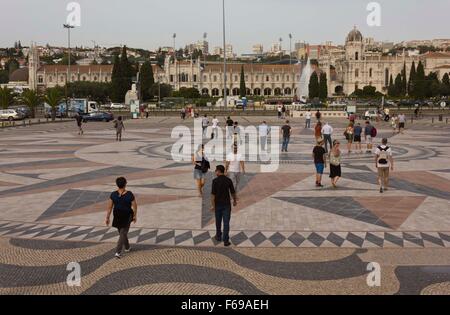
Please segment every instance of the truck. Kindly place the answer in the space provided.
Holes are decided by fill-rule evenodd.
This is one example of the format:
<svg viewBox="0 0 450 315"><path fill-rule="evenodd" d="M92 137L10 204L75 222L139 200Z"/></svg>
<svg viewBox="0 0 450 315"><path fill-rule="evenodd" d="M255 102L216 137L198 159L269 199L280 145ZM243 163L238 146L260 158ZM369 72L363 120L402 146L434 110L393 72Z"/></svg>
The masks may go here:
<svg viewBox="0 0 450 315"><path fill-rule="evenodd" d="M68 110L66 109L67 105L65 100L60 102L56 109L56 117L63 117L67 116L69 117L73 117L77 114L83 115L93 113L99 111L99 106L97 102L86 99L77 99L69 99L68 106ZM49 105L45 103L46 111L46 115L47 117L51 116L51 109Z"/></svg>

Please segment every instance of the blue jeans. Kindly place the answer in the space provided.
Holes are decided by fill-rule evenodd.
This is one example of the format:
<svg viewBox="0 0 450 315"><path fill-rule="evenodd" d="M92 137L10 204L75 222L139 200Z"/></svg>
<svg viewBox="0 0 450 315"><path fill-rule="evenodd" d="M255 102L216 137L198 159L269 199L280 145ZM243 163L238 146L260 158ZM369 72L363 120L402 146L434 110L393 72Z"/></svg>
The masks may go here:
<svg viewBox="0 0 450 315"><path fill-rule="evenodd" d="M230 222L231 216L231 205L216 205L215 209L216 227L216 234L219 238L223 236L223 241L225 242L229 241ZM222 233L222 220L223 222L223 234Z"/></svg>
<svg viewBox="0 0 450 315"><path fill-rule="evenodd" d="M331 134L324 134L323 136L325 143L325 150L328 154L328 143L330 146L330 150L332 147L332 141Z"/></svg>
<svg viewBox="0 0 450 315"><path fill-rule="evenodd" d="M306 119L305 126L306 130L307 129L311 127L311 119Z"/></svg>
<svg viewBox="0 0 450 315"><path fill-rule="evenodd" d="M282 150L282 151L286 151L288 150L289 140L290 142L290 137L283 137Z"/></svg>

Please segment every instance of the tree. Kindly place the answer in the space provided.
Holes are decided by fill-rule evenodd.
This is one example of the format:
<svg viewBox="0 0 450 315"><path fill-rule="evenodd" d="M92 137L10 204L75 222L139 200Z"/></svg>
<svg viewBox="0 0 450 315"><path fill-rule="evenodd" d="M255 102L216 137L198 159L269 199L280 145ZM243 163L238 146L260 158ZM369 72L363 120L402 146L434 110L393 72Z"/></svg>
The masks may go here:
<svg viewBox="0 0 450 315"><path fill-rule="evenodd" d="M429 98L434 97L439 95L441 91L441 85L438 76L436 72L430 72L428 76L426 76L425 81L425 96Z"/></svg>
<svg viewBox="0 0 450 315"><path fill-rule="evenodd" d="M161 96L161 100L166 97L171 97L173 93L172 92L172 86L168 84L164 84L156 83L151 87L150 92L152 95L159 96L159 92L161 93L160 98Z"/></svg>
<svg viewBox="0 0 450 315"><path fill-rule="evenodd" d="M64 54L64 56L62 58L61 62L58 64L64 65L68 65L69 61L69 59L68 54ZM71 53L70 59L70 63L71 65L75 65L78 59L77 58L77 57L72 54Z"/></svg>
<svg viewBox="0 0 450 315"><path fill-rule="evenodd" d="M392 74L391 73L390 77L388 89L388 95L392 97L395 97L396 96L396 92L393 80Z"/></svg>
<svg viewBox="0 0 450 315"><path fill-rule="evenodd" d="M311 76L310 78L309 87L309 98L312 99L318 97L319 97L319 79L317 73L314 71Z"/></svg>
<svg viewBox="0 0 450 315"><path fill-rule="evenodd" d="M410 75L408 83L408 95L410 96L414 96L414 85L416 77L416 71L415 62L413 61L410 72Z"/></svg>
<svg viewBox="0 0 450 315"><path fill-rule="evenodd" d="M240 86L240 96L241 98L246 97L246 86L245 79L244 66L241 66Z"/></svg>
<svg viewBox="0 0 450 315"><path fill-rule="evenodd" d="M26 90L22 93L21 100L30 108L31 114L31 118L35 118L36 107L39 106L42 100L41 97L36 91L32 90Z"/></svg>
<svg viewBox="0 0 450 315"><path fill-rule="evenodd" d="M406 73L406 63L405 61L404 66L401 74L402 78L402 88L401 95L406 96L408 92L408 83Z"/></svg>
<svg viewBox="0 0 450 315"><path fill-rule="evenodd" d="M6 64L5 68L8 70L9 75L10 75L20 67L20 66L17 60L15 59L10 59Z"/></svg>
<svg viewBox="0 0 450 315"><path fill-rule="evenodd" d="M395 79L394 84L395 96L397 97L402 96L404 95L403 91L404 89L402 75L400 74L398 74Z"/></svg>
<svg viewBox="0 0 450 315"><path fill-rule="evenodd" d="M88 98L94 101L101 103L107 103L110 99L111 87L111 83L99 82L78 81L67 84L67 89L68 93L71 97L80 98Z"/></svg>
<svg viewBox="0 0 450 315"><path fill-rule="evenodd" d="M200 94L197 88L190 88L182 87L177 91L173 92L173 97L181 97L189 99L193 99L200 98Z"/></svg>
<svg viewBox="0 0 450 315"><path fill-rule="evenodd" d="M319 93L319 98L323 100L327 99L328 95L327 76L325 72L323 72L320 74Z"/></svg>
<svg viewBox="0 0 450 315"><path fill-rule="evenodd" d="M60 102L62 101L63 97L58 88L51 88L47 89L46 94L44 98L45 102L51 107L52 115L52 121L54 121L56 117L56 109Z"/></svg>
<svg viewBox="0 0 450 315"><path fill-rule="evenodd" d="M140 70L140 82L141 86L142 100L145 101L151 100L153 96L151 93L151 88L154 84L155 83L153 71L151 63L147 60L142 66Z"/></svg>
<svg viewBox="0 0 450 315"><path fill-rule="evenodd" d="M1 88L0 86L0 105L3 109L7 109L13 102L14 98L12 91L12 90L6 87Z"/></svg>
<svg viewBox="0 0 450 315"><path fill-rule="evenodd" d="M417 98L422 99L425 97L426 91L426 85L424 67L421 61L419 61L419 63L417 67L416 78L415 76L414 87L414 96Z"/></svg>
<svg viewBox="0 0 450 315"><path fill-rule="evenodd" d="M448 73L445 73L443 77L441 85L440 94L443 96L449 96L450 94L450 77Z"/></svg>
<svg viewBox="0 0 450 315"><path fill-rule="evenodd" d="M114 64L111 79L111 98L113 102L119 102L123 101L123 99L121 95L121 84L122 86L121 78L122 76L121 71L120 60L118 55L115 55L114 60Z"/></svg>
<svg viewBox="0 0 450 315"><path fill-rule="evenodd" d="M0 84L4 84L9 82L9 74L7 70L0 70Z"/></svg>

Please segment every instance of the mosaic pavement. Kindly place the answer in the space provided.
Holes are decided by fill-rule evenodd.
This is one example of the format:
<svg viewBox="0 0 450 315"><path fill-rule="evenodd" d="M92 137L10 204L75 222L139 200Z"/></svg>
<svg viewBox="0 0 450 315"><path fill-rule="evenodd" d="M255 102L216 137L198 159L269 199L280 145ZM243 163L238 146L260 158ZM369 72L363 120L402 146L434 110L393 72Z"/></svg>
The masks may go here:
<svg viewBox="0 0 450 315"><path fill-rule="evenodd" d="M130 231L131 243L171 246L219 246L212 238L214 231L213 217L209 210L209 192L212 175L208 179L203 200L197 196L190 163L174 163L169 152L175 140L171 139L172 128L181 123L177 117L163 117L127 122L124 142L114 142L112 125L104 123L88 123L84 137L77 136L74 122L0 130L0 237L8 238L102 242L111 243L117 239L116 230L104 226L105 206L117 176L126 176L139 204L139 221ZM312 131L303 129L303 122L293 119L294 130L288 154L279 155L280 168L276 173L261 173L259 162L248 162L247 173L239 188L239 204L233 211L231 240L235 247L246 247L397 248L445 248L450 246L450 146L449 142L450 126L443 124L416 123L402 135L392 135L388 125L378 123L379 139L383 136L390 138L396 162L390 190L382 195L378 193L373 158L370 154L353 154L343 158L343 177L337 190L331 188L326 174L324 181L326 187L318 191L314 186L314 168L310 159L313 142ZM343 142L344 122L332 121L337 137ZM259 124L261 117L240 117L240 125ZM268 123L280 125L280 121L273 119ZM184 123L192 128L192 120Z"/></svg>

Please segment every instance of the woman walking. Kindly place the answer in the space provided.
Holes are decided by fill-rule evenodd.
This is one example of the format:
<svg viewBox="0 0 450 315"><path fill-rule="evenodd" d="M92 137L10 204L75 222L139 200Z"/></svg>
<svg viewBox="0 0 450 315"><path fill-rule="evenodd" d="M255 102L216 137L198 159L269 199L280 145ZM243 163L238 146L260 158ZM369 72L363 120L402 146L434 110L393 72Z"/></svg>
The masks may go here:
<svg viewBox="0 0 450 315"><path fill-rule="evenodd" d="M344 133L345 138L346 136L347 144L348 154L351 154L352 149L352 145L354 138L354 128L353 123L350 123L346 129Z"/></svg>
<svg viewBox="0 0 450 315"><path fill-rule="evenodd" d="M203 196L203 188L205 184L206 173L207 173L210 167L210 163L207 160L204 153L204 145L202 144L197 152L194 153L192 158L192 162L194 165L194 179L195 179L199 194L199 198Z"/></svg>
<svg viewBox="0 0 450 315"><path fill-rule="evenodd" d="M314 131L315 129L315 137L316 141L319 141L317 140L322 139L322 125L321 121L318 121L316 124Z"/></svg>
<svg viewBox="0 0 450 315"><path fill-rule="evenodd" d="M333 146L330 153L330 173L331 183L333 187L333 188L337 188L337 183L338 181L341 177L341 159L340 144L338 140L334 140L333 142Z"/></svg>
<svg viewBox="0 0 450 315"><path fill-rule="evenodd" d="M128 238L128 233L131 223L137 223L137 205L136 200L132 192L126 190L127 181L123 176L116 179L117 190L111 193L106 218L106 225L109 226L111 213L113 213L113 219L112 226L118 229L119 235L119 239L117 245L115 257L120 259L122 256L122 250L125 249L125 252L129 252L131 249Z"/></svg>

